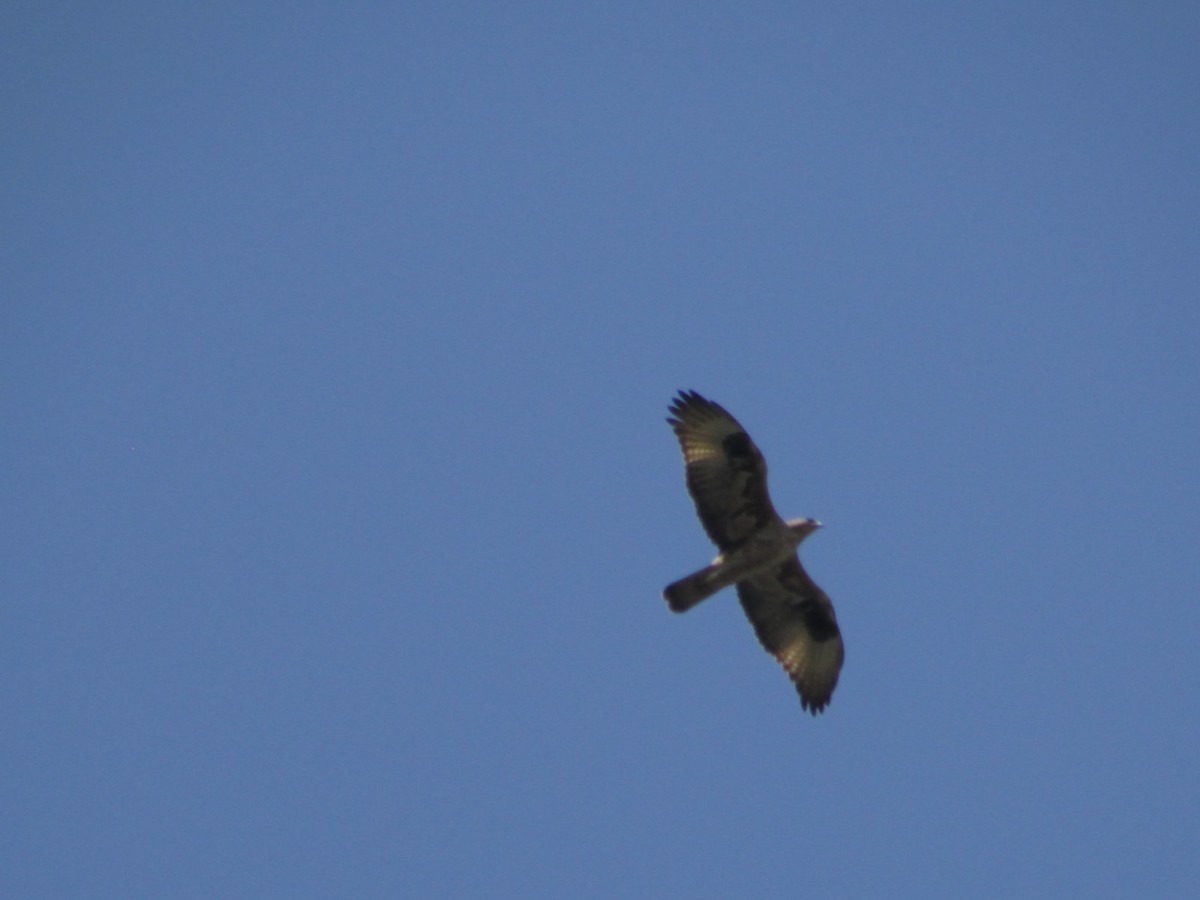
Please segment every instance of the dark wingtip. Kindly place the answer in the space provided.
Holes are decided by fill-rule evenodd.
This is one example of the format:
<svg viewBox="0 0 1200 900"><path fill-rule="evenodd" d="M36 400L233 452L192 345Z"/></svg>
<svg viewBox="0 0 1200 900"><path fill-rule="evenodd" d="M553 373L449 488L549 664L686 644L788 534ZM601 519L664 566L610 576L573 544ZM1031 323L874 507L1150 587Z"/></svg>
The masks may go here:
<svg viewBox="0 0 1200 900"><path fill-rule="evenodd" d="M826 710L832 699L832 691L822 696L816 697L808 697L800 693L800 687L796 685L802 708L815 717Z"/></svg>
<svg viewBox="0 0 1200 900"><path fill-rule="evenodd" d="M691 400L692 397L697 396L694 391L679 389L671 399L669 408L672 413L677 415Z"/></svg>
<svg viewBox="0 0 1200 900"><path fill-rule="evenodd" d="M681 418L689 408L698 407L707 409L709 408L723 411L718 405L707 399L694 390L686 389L680 389L672 399L669 410L675 419ZM668 419L668 422L674 424L673 419Z"/></svg>
<svg viewBox="0 0 1200 900"><path fill-rule="evenodd" d="M706 402L699 394L691 390L680 389L672 399L668 408L671 416L666 419L667 424L674 429L682 424L682 417L689 406L697 402Z"/></svg>
<svg viewBox="0 0 1200 900"><path fill-rule="evenodd" d="M704 397L694 390L688 389L680 389L672 399L673 404L678 405L684 405L694 402L706 402Z"/></svg>

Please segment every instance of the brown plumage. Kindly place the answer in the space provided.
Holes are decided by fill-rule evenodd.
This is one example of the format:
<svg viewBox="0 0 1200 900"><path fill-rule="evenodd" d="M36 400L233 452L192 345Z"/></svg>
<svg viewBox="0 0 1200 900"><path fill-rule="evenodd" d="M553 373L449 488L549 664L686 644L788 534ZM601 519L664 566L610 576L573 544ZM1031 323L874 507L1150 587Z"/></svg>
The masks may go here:
<svg viewBox="0 0 1200 900"><path fill-rule="evenodd" d="M830 600L806 573L797 556L798 545L821 524L811 519L783 520L775 510L767 492L765 459L744 429L725 409L691 391L681 391L670 407L672 417L667 420L678 437L684 458L687 486L704 529L721 552L711 565L668 586L663 594L673 612L684 612L728 585L735 584L743 608L762 646L781 663L796 687L803 708L817 714L830 702L844 658L844 647Z"/></svg>

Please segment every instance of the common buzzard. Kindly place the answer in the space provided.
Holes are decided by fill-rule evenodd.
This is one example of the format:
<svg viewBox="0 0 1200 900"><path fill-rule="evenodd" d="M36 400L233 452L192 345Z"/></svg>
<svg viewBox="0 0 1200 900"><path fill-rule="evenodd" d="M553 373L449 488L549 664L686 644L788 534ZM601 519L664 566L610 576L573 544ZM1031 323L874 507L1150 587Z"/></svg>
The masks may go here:
<svg viewBox="0 0 1200 900"><path fill-rule="evenodd" d="M830 702L844 658L844 647L831 602L805 571L796 555L799 544L821 524L812 518L783 520L775 510L767 492L765 459L744 429L725 409L692 391L681 391L671 404L669 423L680 441L686 468L686 482L704 529L720 551L712 564L668 586L663 593L672 611L683 612L731 584L736 584L740 602L763 647L778 660L795 684L803 708L817 714Z"/></svg>

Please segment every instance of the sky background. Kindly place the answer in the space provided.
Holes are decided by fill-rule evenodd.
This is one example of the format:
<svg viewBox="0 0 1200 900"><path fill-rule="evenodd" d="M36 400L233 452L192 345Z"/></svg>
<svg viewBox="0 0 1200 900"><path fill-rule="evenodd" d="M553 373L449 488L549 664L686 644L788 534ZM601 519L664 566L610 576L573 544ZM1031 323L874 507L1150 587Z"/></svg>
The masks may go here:
<svg viewBox="0 0 1200 900"><path fill-rule="evenodd" d="M0 895L17 898L639 897L1183 897L1200 890L1200 527L1200 7L1187 3L32 4L12 1L0 11L1 316ZM727 591L683 617L668 613L660 589L713 556L688 499L665 408L678 388L693 388L731 409L766 453L779 512L823 520L802 559L836 604L848 658L830 708L811 718Z"/></svg>

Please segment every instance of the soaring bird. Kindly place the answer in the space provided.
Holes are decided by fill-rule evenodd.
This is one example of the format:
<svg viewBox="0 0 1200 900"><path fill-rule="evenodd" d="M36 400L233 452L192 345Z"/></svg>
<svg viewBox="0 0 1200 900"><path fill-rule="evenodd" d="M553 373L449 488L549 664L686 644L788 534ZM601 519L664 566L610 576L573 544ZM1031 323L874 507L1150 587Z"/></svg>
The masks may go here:
<svg viewBox="0 0 1200 900"><path fill-rule="evenodd" d="M797 689L802 707L815 715L829 704L844 660L844 647L832 604L824 591L813 582L798 559L797 546L821 524L810 518L783 520L775 510L767 491L767 468L763 455L740 424L724 408L692 391L680 391L670 406L669 423L678 438L684 457L687 487L703 527L720 552L710 565L668 586L663 594L672 612L684 612L725 587L735 584L741 604L762 646L783 666Z"/></svg>

